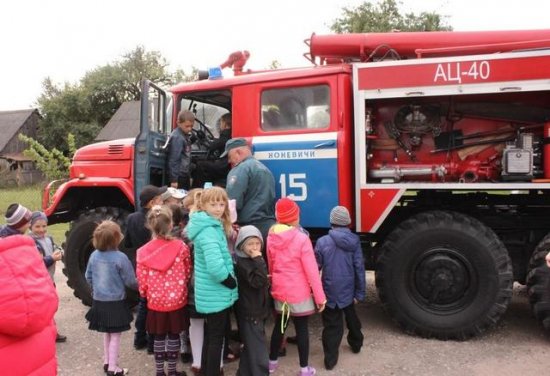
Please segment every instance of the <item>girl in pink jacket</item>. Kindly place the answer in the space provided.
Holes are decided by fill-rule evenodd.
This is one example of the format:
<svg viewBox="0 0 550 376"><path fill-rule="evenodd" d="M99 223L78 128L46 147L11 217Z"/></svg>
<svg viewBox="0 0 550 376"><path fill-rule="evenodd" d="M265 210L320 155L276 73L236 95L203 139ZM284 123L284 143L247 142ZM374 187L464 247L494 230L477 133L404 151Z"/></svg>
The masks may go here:
<svg viewBox="0 0 550 376"><path fill-rule="evenodd" d="M324 308L326 301L312 245L308 235L299 227L299 207L295 202L287 198L278 199L275 207L277 223L270 229L267 239L267 248L268 266L271 277L271 294L274 300L276 318L270 345L270 353L269 372L273 373L276 369L279 350L290 316L294 324L299 355L300 369L299 375L304 376L315 375L315 369L308 365L309 348L308 325L308 316L314 314L316 307L320 313Z"/></svg>
<svg viewBox="0 0 550 376"><path fill-rule="evenodd" d="M180 339L179 334L184 328L184 308L187 303L188 292L187 288L191 270L190 251L186 244L180 239L172 238L171 233L173 227L171 211L166 207L157 206L152 207L147 216L147 223L153 234L153 239L137 250L137 276L140 295L147 299L147 305L148 311L146 325L147 332L154 336L154 354L157 376L165 375L164 370L164 362L167 358L168 376L183 375L175 370L180 347Z"/></svg>

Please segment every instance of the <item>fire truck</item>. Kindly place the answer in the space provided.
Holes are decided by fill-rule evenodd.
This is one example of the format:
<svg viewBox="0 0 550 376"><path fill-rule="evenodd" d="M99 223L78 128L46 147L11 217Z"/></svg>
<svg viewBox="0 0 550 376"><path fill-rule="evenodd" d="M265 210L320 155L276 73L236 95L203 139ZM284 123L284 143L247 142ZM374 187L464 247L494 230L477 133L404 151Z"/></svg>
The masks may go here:
<svg viewBox="0 0 550 376"><path fill-rule="evenodd" d="M178 110L189 109L196 113L195 136L200 141L193 148L194 158L204 157L204 145L216 135L215 118L230 111L233 122L233 137L246 137L256 158L273 171L278 197L292 197L301 206L301 222L315 239L330 229L329 212L336 204L348 207L354 220L351 228L361 236L367 267L373 270L380 300L393 319L408 333L442 339L467 339L495 326L510 303L514 281L527 285L534 316L550 329L550 284L544 258L550 249L550 41L550 30L524 30L518 31L454 32L404 32L363 34L313 35L307 40L309 67L249 72L245 67L248 51L234 53L220 68L210 70L209 78L180 84L166 92L151 82L143 82L140 134L136 137L84 146L74 154L68 181L49 183L44 192L43 207L52 223L71 222L65 245L65 272L70 286L86 304L91 300L83 275L92 248L91 235L97 222L108 217L124 225L125 217L139 207L136 198L145 184L166 185L166 147ZM233 67L234 76L225 78L220 74L225 67ZM125 250L133 260L136 250Z"/></svg>

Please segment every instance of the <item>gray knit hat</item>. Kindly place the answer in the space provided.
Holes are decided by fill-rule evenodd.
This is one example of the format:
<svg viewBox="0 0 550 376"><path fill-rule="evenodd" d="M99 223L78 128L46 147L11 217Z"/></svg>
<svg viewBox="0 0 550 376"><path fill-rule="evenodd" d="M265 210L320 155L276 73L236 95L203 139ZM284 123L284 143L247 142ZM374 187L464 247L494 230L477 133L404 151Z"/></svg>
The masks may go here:
<svg viewBox="0 0 550 376"><path fill-rule="evenodd" d="M247 225L240 228L235 244L235 252L239 257L246 258L250 257L241 249L247 239L251 237L255 237L259 238L263 248L263 238L261 233L256 227L251 225Z"/></svg>
<svg viewBox="0 0 550 376"><path fill-rule="evenodd" d="M330 215L330 223L333 225L345 227L343 226L349 226L351 222L351 220L349 212L347 208L343 206L336 206L331 210Z"/></svg>

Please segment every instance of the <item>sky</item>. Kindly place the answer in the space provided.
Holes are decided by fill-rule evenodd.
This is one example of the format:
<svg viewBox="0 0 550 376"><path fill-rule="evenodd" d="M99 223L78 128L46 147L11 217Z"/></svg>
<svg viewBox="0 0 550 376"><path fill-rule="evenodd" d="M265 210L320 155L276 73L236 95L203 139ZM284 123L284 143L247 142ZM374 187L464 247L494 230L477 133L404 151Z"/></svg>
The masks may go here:
<svg viewBox="0 0 550 376"><path fill-rule="evenodd" d="M221 64L232 51L247 50L252 54L245 68L266 69L274 59L284 67L310 66L303 54L309 51L303 41L313 34L330 34L329 26L341 15L344 7L353 8L365 2L358 0L237 0L232 1L190 0L23 0L0 2L0 79L2 83L0 94L0 111L34 108L45 78L49 77L57 84L76 83L90 70L114 62L141 44L148 51L157 51L170 63L169 70L183 69L190 74L192 67L203 69ZM457 31L527 29L549 28L550 0L499 1L495 0L402 0L401 9L406 12L434 11L447 17L446 22Z"/></svg>

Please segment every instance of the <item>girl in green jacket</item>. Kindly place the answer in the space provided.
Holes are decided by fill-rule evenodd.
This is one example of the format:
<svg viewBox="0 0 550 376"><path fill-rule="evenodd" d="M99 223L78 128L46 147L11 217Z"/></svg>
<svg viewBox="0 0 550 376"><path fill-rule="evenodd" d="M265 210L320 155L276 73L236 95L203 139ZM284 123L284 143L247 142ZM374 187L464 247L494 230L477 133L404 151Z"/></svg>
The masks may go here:
<svg viewBox="0 0 550 376"><path fill-rule="evenodd" d="M195 291L195 303L197 312L205 314L207 322L204 335L203 355L201 363L201 370L205 376L217 376L221 373L219 367L225 331L229 318L229 309L237 299L237 287L232 260L227 245L227 238L232 231L227 195L224 189L217 187L212 187L197 193L195 197L196 210L191 214L187 229L188 238L194 243Z"/></svg>

